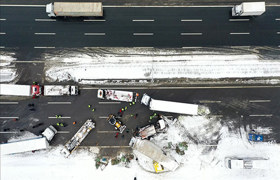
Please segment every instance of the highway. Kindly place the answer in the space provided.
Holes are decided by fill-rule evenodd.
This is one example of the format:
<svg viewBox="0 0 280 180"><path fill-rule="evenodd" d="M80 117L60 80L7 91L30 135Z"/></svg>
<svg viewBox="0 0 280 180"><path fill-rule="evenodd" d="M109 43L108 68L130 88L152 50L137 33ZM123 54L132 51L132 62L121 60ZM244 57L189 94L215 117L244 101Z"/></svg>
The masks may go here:
<svg viewBox="0 0 280 180"><path fill-rule="evenodd" d="M232 17L230 13L232 7L116 7L112 6L104 7L104 18L98 18L87 19L77 18L66 18L50 19L46 14L44 5L32 7L0 6L0 48L32 48L39 49L97 47L177 47L175 48L194 47L233 46L269 46L280 47L280 6L267 6L266 11L262 16L256 17Z"/></svg>
<svg viewBox="0 0 280 180"><path fill-rule="evenodd" d="M120 147L127 148L129 141L132 136L133 129L149 124L149 116L154 113L145 106L140 104L139 99L135 106L131 106L127 103L101 100L96 98L97 88L91 88L89 89L81 89L80 95L76 96L62 97L40 97L36 99L26 98L27 99L12 98L6 99L2 97L0 105L0 129L1 143L5 142L11 137L24 131L29 131L38 135L48 126L52 124L58 128L59 132L55 137L51 145L65 144L76 132L87 119L92 118L96 123L96 127L81 144L86 145L110 148ZM225 126L229 127L230 131L237 133L236 130L244 128L245 132L247 127L254 129L259 127L264 128L271 128L271 133L265 135L265 141L280 143L280 122L279 103L280 97L279 92L280 88L259 88L204 88L190 89L186 88L178 89L133 89L132 91L140 93L140 97L143 93L147 93L156 99L170 100L174 101L201 104L207 106L210 110L209 121L218 120ZM128 106L128 108L121 120L127 127L131 131L123 133L126 137L115 139L116 130L105 120L109 114L117 114L120 108ZM34 103L36 111L29 111L28 103ZM55 123L63 122L68 126L64 127L57 127ZM158 113L169 116L177 117L177 114L164 113ZM59 119L55 118L56 114L61 114L63 118ZM217 144L218 140L207 143L213 145ZM93 113L91 108L87 108L90 103L95 110ZM135 119L130 115L138 113L138 117ZM31 127L40 123L44 125L34 128ZM71 124L74 120L78 123L75 125ZM14 118L18 118L18 121L13 121ZM152 122L157 121L154 118Z"/></svg>

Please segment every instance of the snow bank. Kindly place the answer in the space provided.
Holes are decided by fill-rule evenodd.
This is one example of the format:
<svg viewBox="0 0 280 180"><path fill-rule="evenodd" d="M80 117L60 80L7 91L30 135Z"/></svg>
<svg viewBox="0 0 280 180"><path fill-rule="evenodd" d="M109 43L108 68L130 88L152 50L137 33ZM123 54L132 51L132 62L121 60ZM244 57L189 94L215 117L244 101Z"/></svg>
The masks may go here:
<svg viewBox="0 0 280 180"><path fill-rule="evenodd" d="M15 53L11 53L1 52L0 55L0 69L1 67L0 76L0 82L10 82L14 80L17 76L15 65L13 63L16 59L12 57L14 54Z"/></svg>

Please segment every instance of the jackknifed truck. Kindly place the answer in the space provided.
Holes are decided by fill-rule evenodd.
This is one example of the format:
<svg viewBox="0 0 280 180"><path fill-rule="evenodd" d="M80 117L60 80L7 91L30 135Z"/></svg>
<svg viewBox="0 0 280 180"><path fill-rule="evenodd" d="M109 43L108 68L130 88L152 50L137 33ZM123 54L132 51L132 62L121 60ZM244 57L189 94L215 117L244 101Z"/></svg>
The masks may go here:
<svg viewBox="0 0 280 180"><path fill-rule="evenodd" d="M46 149L49 147L49 143L53 138L57 132L57 131L52 125L48 127L47 127L43 133L42 132L42 136L40 136L33 138L16 141L5 143L0 145L1 153L1 155L12 154L20 153L25 152L39 150Z"/></svg>
<svg viewBox="0 0 280 180"><path fill-rule="evenodd" d="M142 98L141 100L141 104L143 104L149 107L150 110L154 111L158 111L174 113L192 115L199 115L206 114L210 113L207 111L209 111L206 107L199 105L186 103L176 102L160 100L157 100L152 98L148 95L145 93Z"/></svg>
<svg viewBox="0 0 280 180"><path fill-rule="evenodd" d="M102 17L103 15L103 10L102 3L100 2L53 2L55 3L50 3L46 5L46 12L48 15L48 16L53 18L58 17Z"/></svg>
<svg viewBox="0 0 280 180"><path fill-rule="evenodd" d="M244 2L239 5L235 5L232 9L232 16L257 16L261 15L265 12L266 8L265 6L265 2Z"/></svg>
<svg viewBox="0 0 280 180"><path fill-rule="evenodd" d="M95 123L90 119L89 118L77 132L65 145L61 152L65 157L68 157L81 143L90 132L91 130L95 128Z"/></svg>
<svg viewBox="0 0 280 180"><path fill-rule="evenodd" d="M139 95L138 93L127 91L112 90L106 89L98 89L97 93L97 97L100 99L104 99L117 101L130 102L136 102L137 98Z"/></svg>
<svg viewBox="0 0 280 180"><path fill-rule="evenodd" d="M8 84L0 84L0 95L13 96L40 96L41 94L41 87L38 85L26 85Z"/></svg>
<svg viewBox="0 0 280 180"><path fill-rule="evenodd" d="M78 95L78 86L64 85L45 85L44 87L43 85L44 92L43 96L55 96L72 95Z"/></svg>

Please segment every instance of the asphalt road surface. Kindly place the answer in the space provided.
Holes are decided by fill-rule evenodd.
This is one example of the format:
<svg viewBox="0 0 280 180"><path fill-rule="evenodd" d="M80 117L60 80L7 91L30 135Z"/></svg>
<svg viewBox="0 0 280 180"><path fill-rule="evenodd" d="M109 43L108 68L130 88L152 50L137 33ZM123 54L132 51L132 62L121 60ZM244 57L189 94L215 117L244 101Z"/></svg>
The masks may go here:
<svg viewBox="0 0 280 180"><path fill-rule="evenodd" d="M45 11L45 7L10 7L0 6L0 48L44 48L87 47L168 47L233 46L280 46L280 7L267 6L265 13L258 17L238 17L233 18L231 15L231 7L104 7L104 18L83 19L83 18L65 18L49 19Z"/></svg>
<svg viewBox="0 0 280 180"><path fill-rule="evenodd" d="M81 145L90 146L127 147L130 140L136 127L142 127L150 123L148 117L154 113L145 106L140 104L139 101L134 105L130 107L128 103L102 100L96 98L97 89L81 89L80 95L76 96L62 97L40 97L36 99L27 98L20 100L17 98L7 98L10 100L1 99L0 108L0 135L1 143L5 142L11 137L20 133L20 130L25 131L30 131L38 136L48 125L53 125L57 127L59 131L50 145L65 144L77 131L87 119L91 118L96 122L96 126ZM265 136L265 141L280 142L280 123L279 102L280 98L279 93L280 88L234 88L216 89L209 88L205 89L134 89L133 91L140 93L140 97L143 93L147 93L155 99L170 100L174 101L201 104L209 107L211 112L209 116L215 118L219 119L222 124L229 127L232 132L238 133L237 130L241 128L251 127L253 129L258 127L267 128L271 128L271 133ZM109 114L117 114L120 108L128 106L128 108L121 120L126 125L129 132L123 131L124 137L115 138L116 130L108 123L106 119ZM28 103L34 103L34 107L35 111L29 111ZM169 116L177 117L177 114L158 112L158 113ZM62 122L66 124L66 127L60 127L56 126L56 122ZM56 114L61 114L63 118L59 119L55 118ZM44 124L33 129L32 126L42 123ZM130 116L137 113L139 117L135 118ZM209 142L209 144L214 144L218 142ZM78 123L73 125L73 120ZM88 108L89 103L93 107ZM95 112L92 112L92 108L95 108ZM14 117L19 120L13 121ZM152 122L156 122L156 117Z"/></svg>

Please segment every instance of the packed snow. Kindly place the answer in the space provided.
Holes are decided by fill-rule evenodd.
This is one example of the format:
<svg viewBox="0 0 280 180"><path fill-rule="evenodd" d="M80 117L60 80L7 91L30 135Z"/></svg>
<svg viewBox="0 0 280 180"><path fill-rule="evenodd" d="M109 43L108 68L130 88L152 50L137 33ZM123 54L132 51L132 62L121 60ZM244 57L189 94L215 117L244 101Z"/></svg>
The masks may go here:
<svg viewBox="0 0 280 180"><path fill-rule="evenodd" d="M263 142L253 144L248 141L247 136L248 132L245 132L244 129L240 129L240 133L233 133L229 131L227 127L222 125L222 119L218 119L201 116L191 117L181 115L175 123L168 120L169 128L166 133L160 133L151 139L151 142L162 148L167 154L176 159L181 166L173 172L154 173L152 160L136 151L133 152L139 160L133 159L128 166L121 163L114 166L110 164L102 171L95 168L95 159L98 155L98 151L95 147L87 148L78 148L68 159L59 153L63 146L54 147L48 150L35 152L35 153L30 152L21 154L7 155L1 157L1 179L6 180L32 180L43 179L41 180L78 179L112 179L116 180L131 179L137 176L137 180L146 179L166 180L169 179L190 179L199 180L203 179L212 180L222 180L226 179L233 180L254 179L263 180L280 179L280 175L279 171L280 167L280 146L277 144ZM263 169L227 169L225 166L225 157L256 157L268 159L266 164L269 164ZM176 153L176 144L183 141L187 142L188 147L183 156Z"/></svg>
<svg viewBox="0 0 280 180"><path fill-rule="evenodd" d="M1 67L0 76L0 82L10 82L14 80L17 76L15 65L13 63L16 59L13 57L14 53L12 53L0 52L0 69Z"/></svg>

